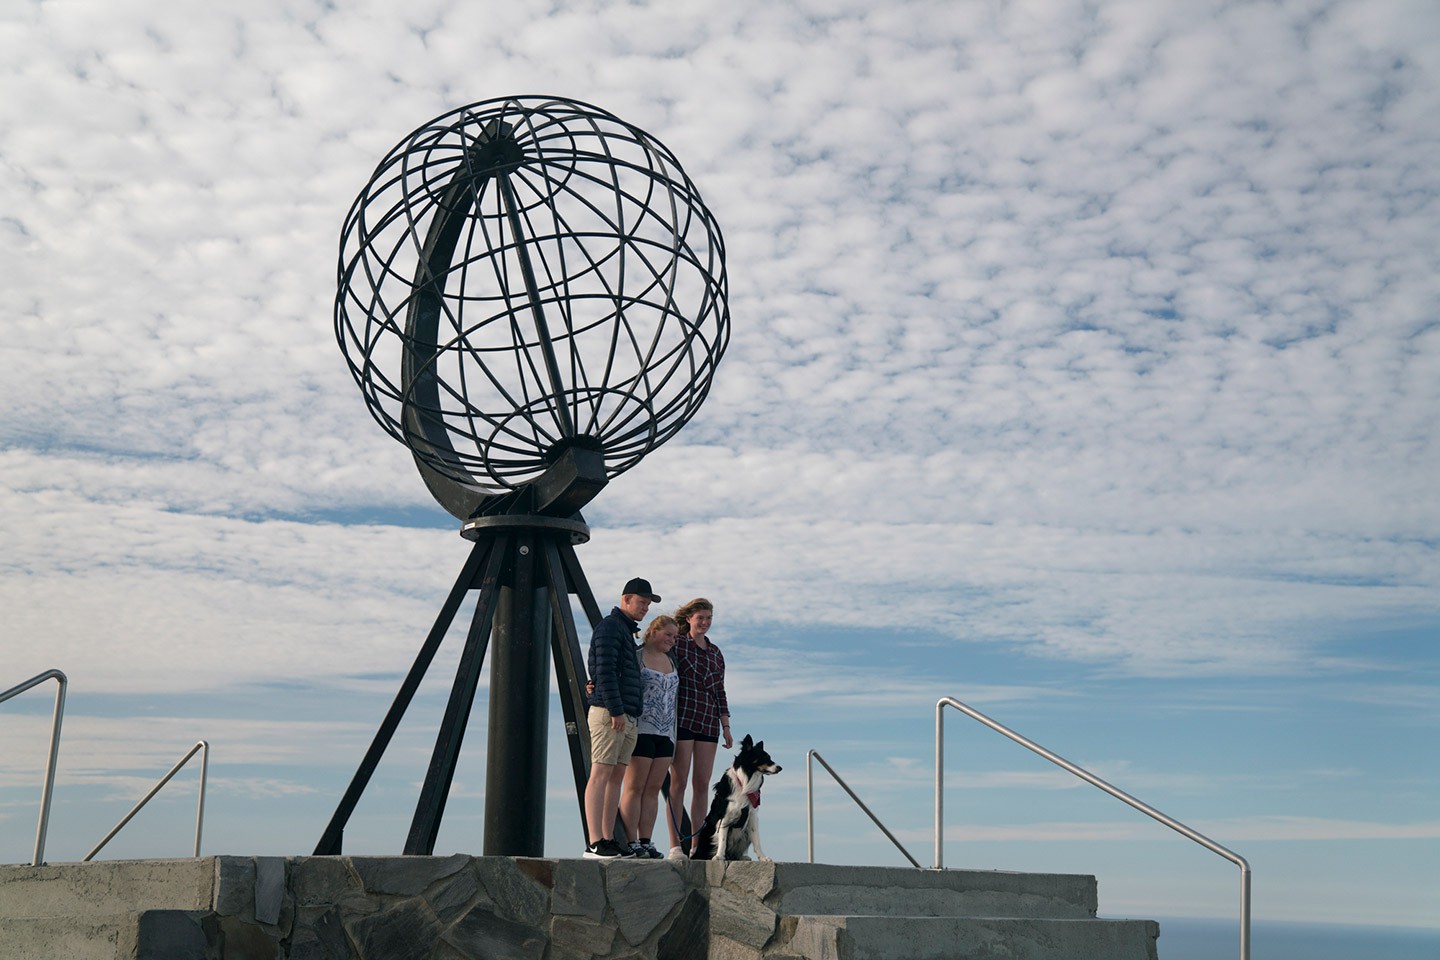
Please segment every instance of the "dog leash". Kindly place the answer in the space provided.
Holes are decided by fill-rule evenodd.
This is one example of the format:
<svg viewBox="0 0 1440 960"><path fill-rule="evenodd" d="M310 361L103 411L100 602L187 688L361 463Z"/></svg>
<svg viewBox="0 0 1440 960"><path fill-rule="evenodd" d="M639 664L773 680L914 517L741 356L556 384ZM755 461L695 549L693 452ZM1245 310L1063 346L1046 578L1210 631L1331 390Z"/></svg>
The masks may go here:
<svg viewBox="0 0 1440 960"><path fill-rule="evenodd" d="M661 786L661 791L664 795L666 807L676 834L681 844L695 837L703 828L704 820L702 820L701 825L689 834L684 834L680 821L676 815L670 791L671 777L668 772ZM708 812L705 819L708 820Z"/></svg>

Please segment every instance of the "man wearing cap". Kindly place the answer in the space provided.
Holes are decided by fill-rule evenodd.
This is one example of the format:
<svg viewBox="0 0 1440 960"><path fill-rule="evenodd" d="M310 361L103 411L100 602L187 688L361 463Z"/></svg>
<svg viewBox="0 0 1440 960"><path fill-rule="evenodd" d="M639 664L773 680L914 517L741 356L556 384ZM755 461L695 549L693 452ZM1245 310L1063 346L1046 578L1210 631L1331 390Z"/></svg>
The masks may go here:
<svg viewBox="0 0 1440 960"><path fill-rule="evenodd" d="M626 767L636 742L638 719L642 711L642 682L635 650L635 635L652 602L661 601L645 578L631 578L625 585L620 603L594 627L588 654L588 672L594 689L589 698L588 723L591 740L592 765L584 796L589 840L583 857L590 859L608 859L634 856L633 851L615 842L613 835Z"/></svg>

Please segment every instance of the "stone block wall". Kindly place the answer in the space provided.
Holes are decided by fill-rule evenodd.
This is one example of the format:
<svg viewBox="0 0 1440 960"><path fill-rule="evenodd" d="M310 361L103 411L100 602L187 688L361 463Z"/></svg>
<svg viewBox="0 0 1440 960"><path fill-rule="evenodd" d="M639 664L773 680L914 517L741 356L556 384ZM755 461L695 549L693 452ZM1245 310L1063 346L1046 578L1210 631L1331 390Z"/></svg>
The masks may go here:
<svg viewBox="0 0 1440 960"><path fill-rule="evenodd" d="M0 867L0 960L349 960L798 960L952 958L956 942L966 937L987 945L979 954L1023 960L1154 960L1156 929L1149 921L1097 921L1094 877L783 863L559 860L455 855L448 857L232 857Z"/></svg>
<svg viewBox="0 0 1440 960"><path fill-rule="evenodd" d="M455 855L450 857L398 857L218 858L215 911L149 911L141 928L139 956L215 960L576 960L583 958L681 960L759 960L781 926L775 912L763 900L775 887L775 866L761 863L706 864L689 862L556 860Z"/></svg>

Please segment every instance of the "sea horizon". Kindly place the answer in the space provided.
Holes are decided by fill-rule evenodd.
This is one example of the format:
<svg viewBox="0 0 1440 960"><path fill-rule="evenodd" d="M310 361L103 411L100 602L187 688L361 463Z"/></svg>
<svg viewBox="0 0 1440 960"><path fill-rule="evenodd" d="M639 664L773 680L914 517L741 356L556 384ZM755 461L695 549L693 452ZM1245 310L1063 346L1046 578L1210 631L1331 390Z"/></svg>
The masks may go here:
<svg viewBox="0 0 1440 960"><path fill-rule="evenodd" d="M1440 960L1440 928L1316 922L1252 920L1251 939L1251 960ZM1158 960L1223 960L1239 956L1239 929L1238 918L1154 918L1160 925Z"/></svg>

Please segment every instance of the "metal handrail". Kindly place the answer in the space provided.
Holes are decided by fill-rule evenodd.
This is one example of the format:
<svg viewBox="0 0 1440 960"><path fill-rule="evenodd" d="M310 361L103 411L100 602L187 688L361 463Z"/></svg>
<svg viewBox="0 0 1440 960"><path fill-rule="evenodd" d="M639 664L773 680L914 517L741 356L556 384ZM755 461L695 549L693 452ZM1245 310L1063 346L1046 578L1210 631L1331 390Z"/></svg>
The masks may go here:
<svg viewBox="0 0 1440 960"><path fill-rule="evenodd" d="M919 863L848 785L816 750L807 750L806 761L807 818L808 852L809 862L814 863L814 827L812 771L811 757L819 761L835 780L916 868L923 869Z"/></svg>
<svg viewBox="0 0 1440 960"><path fill-rule="evenodd" d="M52 678L58 682L55 704L52 713L52 725L47 767L42 789L41 808L32 865L37 867L42 864L58 758L58 751L68 678L59 669L52 669L41 673L18 685L0 694L1 703Z"/></svg>
<svg viewBox="0 0 1440 960"><path fill-rule="evenodd" d="M200 739L189 750L100 842L84 857L82 862L89 862L198 751L202 753L194 849L194 856L199 858L208 768L208 742Z"/></svg>
<svg viewBox="0 0 1440 960"><path fill-rule="evenodd" d="M1251 894L1251 868L1244 858L1028 739L954 698L943 697L936 704L935 846L935 869L943 869L943 707L951 706L1154 819L1239 866L1241 873L1240 936L1240 960L1250 960Z"/></svg>

